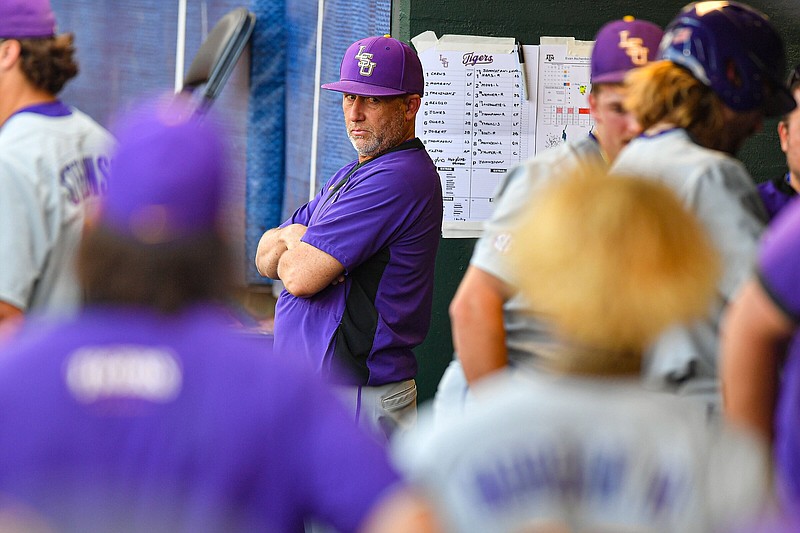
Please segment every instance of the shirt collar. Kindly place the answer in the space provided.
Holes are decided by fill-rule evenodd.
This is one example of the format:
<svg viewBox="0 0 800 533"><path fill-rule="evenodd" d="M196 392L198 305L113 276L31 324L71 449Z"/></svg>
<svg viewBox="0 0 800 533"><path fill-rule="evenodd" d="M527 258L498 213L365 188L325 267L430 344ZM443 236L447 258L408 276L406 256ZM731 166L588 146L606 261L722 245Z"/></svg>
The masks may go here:
<svg viewBox="0 0 800 533"><path fill-rule="evenodd" d="M33 113L50 117L57 117L68 116L72 114L72 110L66 105L57 99L56 101L36 104L22 108L13 113L11 116L23 113Z"/></svg>

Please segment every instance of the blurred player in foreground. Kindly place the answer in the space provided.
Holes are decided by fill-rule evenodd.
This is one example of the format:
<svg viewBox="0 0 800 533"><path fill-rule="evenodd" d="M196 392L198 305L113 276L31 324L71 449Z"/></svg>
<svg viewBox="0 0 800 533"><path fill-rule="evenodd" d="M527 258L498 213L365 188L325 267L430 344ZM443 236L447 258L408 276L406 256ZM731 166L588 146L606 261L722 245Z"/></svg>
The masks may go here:
<svg viewBox="0 0 800 533"><path fill-rule="evenodd" d="M168 98L131 115L118 130L120 145L112 166L113 180L98 218L80 247L78 271L89 305L74 321L28 329L0 355L0 522L9 523L32 512L59 531L79 532L256 531L303 532L302 520L311 515L344 531L428 531L423 506L406 492L378 444L357 429L334 397L293 358L275 358L262 340L228 329L229 316L218 303L226 293L231 270L220 220L227 166L222 139L211 120L192 119L186 104Z"/></svg>
<svg viewBox="0 0 800 533"><path fill-rule="evenodd" d="M647 391L640 386L639 372L644 349L667 325L704 315L714 290L720 262L700 224L665 186L637 178L608 177L598 173L554 181L533 200L528 218L521 224L511 256L520 289L551 321L558 336L568 349L542 362L549 373L519 371L490 378L473 387L476 401L463 416L436 421L421 416L417 434L402 437L395 443L396 461L436 500L451 532L561 532L611 531L710 532L760 513L767 494L767 462L761 442L723 427L709 426L701 406L670 394Z"/></svg>
<svg viewBox="0 0 800 533"><path fill-rule="evenodd" d="M721 358L726 417L733 422L755 429L771 440L774 435L778 485L785 507L800 518L800 365L800 347L796 336L800 314L800 280L797 266L800 259L800 204L795 203L785 209L765 235L758 256L756 274L743 288L725 315Z"/></svg>
<svg viewBox="0 0 800 533"><path fill-rule="evenodd" d="M778 377L786 356L785 351L795 330L794 315L781 301L786 296L772 291L771 282L764 277L766 267L784 276L782 265L766 264L765 259L790 251L790 244L787 237L774 252L769 252L775 245L763 244L757 264L756 274L740 291L726 315L722 331L720 372L723 388L726 418L734 422L743 424L758 431L771 441L775 433L774 413L778 391ZM771 216L775 217L794 201L796 194L795 187L800 184L800 110L796 109L781 118L778 131L789 171L784 176L758 185L761 197ZM787 85L797 101L800 101L800 64L792 74ZM773 239L765 237L765 243Z"/></svg>

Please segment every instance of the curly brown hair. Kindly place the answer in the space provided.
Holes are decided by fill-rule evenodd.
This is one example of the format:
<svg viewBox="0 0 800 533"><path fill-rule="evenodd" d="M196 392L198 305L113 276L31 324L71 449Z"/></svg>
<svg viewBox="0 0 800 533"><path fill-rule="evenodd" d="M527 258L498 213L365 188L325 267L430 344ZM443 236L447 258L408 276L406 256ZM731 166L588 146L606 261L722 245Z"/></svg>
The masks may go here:
<svg viewBox="0 0 800 533"><path fill-rule="evenodd" d="M67 82L78 74L79 68L75 58L74 36L71 32L46 38L40 38L18 39L21 49L20 55L22 72L33 85L54 95L58 94Z"/></svg>
<svg viewBox="0 0 800 533"><path fill-rule="evenodd" d="M717 148L717 142L724 124L722 103L712 90L697 79L686 69L670 61L657 61L629 72L625 81L627 94L624 105L634 116L644 131L659 123L668 123L686 130L703 146L710 148Z"/></svg>

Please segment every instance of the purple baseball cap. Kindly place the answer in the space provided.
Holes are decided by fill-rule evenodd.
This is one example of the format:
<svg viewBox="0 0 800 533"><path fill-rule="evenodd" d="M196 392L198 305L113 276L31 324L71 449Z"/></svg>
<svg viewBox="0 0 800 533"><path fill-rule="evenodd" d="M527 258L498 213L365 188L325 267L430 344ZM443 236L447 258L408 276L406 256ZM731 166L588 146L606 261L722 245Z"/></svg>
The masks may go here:
<svg viewBox="0 0 800 533"><path fill-rule="evenodd" d="M49 0L0 0L0 38L11 39L35 38L52 37L55 33L56 22Z"/></svg>
<svg viewBox="0 0 800 533"><path fill-rule="evenodd" d="M340 81L321 85L324 89L363 96L393 96L407 94L417 94L422 96L424 91L423 72L421 63L415 51L407 44L386 35L362 39L352 44L345 53L340 68Z"/></svg>
<svg viewBox="0 0 800 533"><path fill-rule="evenodd" d="M591 58L591 83L622 83L626 74L630 70L644 65L650 61L655 60L663 34L663 30L651 21L637 20L629 15L620 20L613 21L606 24L600 29L596 36Z"/></svg>
<svg viewBox="0 0 800 533"><path fill-rule="evenodd" d="M118 149L112 161L107 193L100 212L99 223L117 232L147 244L170 242L195 234L218 229L223 201L227 164L222 134L210 117L200 118L191 113L193 108L185 99L169 95L141 106L122 119L115 131L118 142Z"/></svg>

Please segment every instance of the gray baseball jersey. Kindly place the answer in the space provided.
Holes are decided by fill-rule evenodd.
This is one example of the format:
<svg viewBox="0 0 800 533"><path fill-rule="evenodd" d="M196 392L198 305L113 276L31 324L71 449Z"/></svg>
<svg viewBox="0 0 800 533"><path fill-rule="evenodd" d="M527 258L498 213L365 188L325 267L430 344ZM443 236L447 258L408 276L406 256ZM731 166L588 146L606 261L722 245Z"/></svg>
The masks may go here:
<svg viewBox="0 0 800 533"><path fill-rule="evenodd" d="M543 152L512 170L505 178L496 195L496 203L491 217L484 225L483 235L476 244L470 264L514 287L514 276L518 275L507 263L505 255L512 245L511 232L516 228L529 206L532 195L552 178L565 175L580 170L606 166L596 139L590 135L574 143L566 144ZM504 321L509 360L516 363L527 362L536 354L555 349L557 345L545 325L529 315L530 307L518 294L504 304Z"/></svg>
<svg viewBox="0 0 800 533"><path fill-rule="evenodd" d="M0 269L0 299L25 311L51 315L70 313L80 304L80 291L75 279L73 264L83 225L88 202L105 189L111 150L113 143L110 134L86 115L59 102L54 102L24 109L11 117L0 129L0 255L2 262Z"/></svg>
<svg viewBox="0 0 800 533"><path fill-rule="evenodd" d="M583 379L518 371L483 383L475 388L475 401L464 416L432 421L429 412L421 413L417 432L403 435L392 444L395 461L411 480L424 488L442 514L447 531L491 533L534 531L538 527L568 526L568 531L608 531L709 532L746 520L761 511L768 488L768 457L760 442L721 426L707 423L704 411L694 402L669 394L644 391L635 380Z"/></svg>
<svg viewBox="0 0 800 533"><path fill-rule="evenodd" d="M495 196L495 205L491 217L484 224L483 234L476 244L470 264L512 286L516 285L515 278L518 274L507 263L506 254L512 244L512 233L528 210L532 196L554 177L566 175L573 172L607 167L596 138L592 134L573 143L567 143L540 153L513 169L505 176ZM506 344L510 365L536 365L537 356L547 355L552 358L561 345L554 337L544 322L534 317L529 305L521 295L517 294L504 303L503 310L503 321L506 334ZM461 413L467 404L471 403L467 380L460 362L456 357L447 367L439 383L434 400L435 409L438 417L443 418Z"/></svg>
<svg viewBox="0 0 800 533"><path fill-rule="evenodd" d="M708 316L689 327L676 327L667 332L655 345L646 369L646 378L655 385L700 397L714 407L718 406L717 361L719 328L722 311L740 286L751 274L758 241L767 221L767 215L751 177L741 162L724 153L704 148L693 142L685 130L671 129L652 136L642 136L631 142L620 154L611 169L612 173L636 175L663 182L674 190L689 209L698 216L721 255L724 271L718 285L718 295Z"/></svg>

